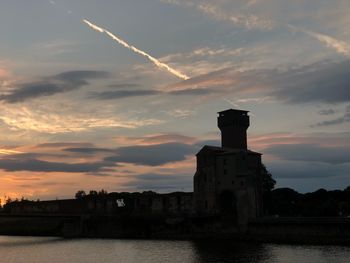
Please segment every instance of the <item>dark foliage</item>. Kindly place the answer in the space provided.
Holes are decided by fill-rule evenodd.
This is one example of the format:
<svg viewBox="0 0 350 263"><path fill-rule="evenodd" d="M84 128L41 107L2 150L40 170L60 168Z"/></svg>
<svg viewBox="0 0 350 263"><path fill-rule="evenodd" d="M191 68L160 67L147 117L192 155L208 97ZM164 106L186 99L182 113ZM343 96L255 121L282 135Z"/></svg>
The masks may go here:
<svg viewBox="0 0 350 263"><path fill-rule="evenodd" d="M271 173L269 172L264 164L263 163L261 167L261 171L263 182L263 192L266 193L267 193L273 190L275 186L276 182L273 178Z"/></svg>
<svg viewBox="0 0 350 263"><path fill-rule="evenodd" d="M86 192L84 190L80 190L76 192L75 197L76 199L80 199L85 197L86 196Z"/></svg>
<svg viewBox="0 0 350 263"><path fill-rule="evenodd" d="M105 190L103 189L99 190L101 191L91 190L87 193L83 190L80 190L76 192L75 197L76 199L80 199L88 197L97 196L104 196L108 194L109 193Z"/></svg>
<svg viewBox="0 0 350 263"><path fill-rule="evenodd" d="M267 215L290 216L322 217L350 216L350 187L347 187L344 191L338 190L327 191L323 188L311 193L301 194L289 188L282 188L271 191L265 201L265 211Z"/></svg>

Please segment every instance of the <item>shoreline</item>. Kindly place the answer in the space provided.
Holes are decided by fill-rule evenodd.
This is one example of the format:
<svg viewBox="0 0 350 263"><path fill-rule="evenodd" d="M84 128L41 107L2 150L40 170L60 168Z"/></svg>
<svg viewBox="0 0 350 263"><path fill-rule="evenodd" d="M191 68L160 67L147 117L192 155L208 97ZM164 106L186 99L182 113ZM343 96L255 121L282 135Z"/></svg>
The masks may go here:
<svg viewBox="0 0 350 263"><path fill-rule="evenodd" d="M132 239L153 240L203 240L207 239L216 240L234 240L242 242L254 242L291 244L338 245L350 246L350 218L267 218L254 221L243 227L239 226L221 218L170 217L154 217L150 218L140 217L133 217L85 215L80 216L58 215L2 215L0 217L0 235L11 236L28 236L74 238Z"/></svg>

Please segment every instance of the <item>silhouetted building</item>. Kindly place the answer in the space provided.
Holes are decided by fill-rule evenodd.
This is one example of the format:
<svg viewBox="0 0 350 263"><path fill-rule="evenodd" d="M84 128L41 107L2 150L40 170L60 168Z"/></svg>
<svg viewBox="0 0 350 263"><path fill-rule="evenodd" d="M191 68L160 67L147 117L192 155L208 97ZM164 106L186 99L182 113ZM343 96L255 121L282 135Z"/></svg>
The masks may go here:
<svg viewBox="0 0 350 263"><path fill-rule="evenodd" d="M5 206L5 212L13 214L64 214L79 215L83 214L110 215L135 215L139 216L160 215L184 215L193 213L193 193L176 192L165 194L160 194L150 191L139 193L112 193L101 195L89 195L76 199L41 201L15 201L10 203Z"/></svg>
<svg viewBox="0 0 350 263"><path fill-rule="evenodd" d="M6 205L4 210L9 213L17 214L95 214L152 216L157 215L161 216L166 215L217 215L231 218L239 224L245 224L250 220L259 217L262 212L262 171L261 154L247 149L247 129L249 125L249 116L247 111L229 109L218 113L218 126L221 131L222 147L204 146L197 154L197 168L194 177L194 193L188 193L178 192L166 194L159 194L149 191L141 193L114 193L98 195L88 195L79 199L43 201L39 202L31 201L13 202Z"/></svg>
<svg viewBox="0 0 350 263"><path fill-rule="evenodd" d="M229 109L218 113L218 126L221 131L222 147L204 146L197 154L197 168L194 177L194 199L196 212L202 214L218 214L230 216L236 219L238 224L245 224L250 220L257 218L262 214L262 201L261 154L247 149L247 135L246 131L249 126L249 116L247 111Z"/></svg>
<svg viewBox="0 0 350 263"><path fill-rule="evenodd" d="M239 149L247 150L247 130L250 124L248 113L248 111L236 110L230 109L225 111L219 112L218 121L218 126L221 132L221 142L222 148L226 148Z"/></svg>

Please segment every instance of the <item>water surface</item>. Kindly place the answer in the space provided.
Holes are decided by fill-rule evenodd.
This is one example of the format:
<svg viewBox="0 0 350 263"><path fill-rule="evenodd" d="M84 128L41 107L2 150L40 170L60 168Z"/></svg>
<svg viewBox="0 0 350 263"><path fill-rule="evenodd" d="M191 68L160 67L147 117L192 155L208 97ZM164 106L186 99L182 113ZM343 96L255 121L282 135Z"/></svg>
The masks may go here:
<svg viewBox="0 0 350 263"><path fill-rule="evenodd" d="M350 247L334 246L304 246L269 244L239 243L231 241L174 241L152 240L119 240L97 239L77 239L69 240L57 238L27 237L14 237L0 236L0 254L1 258L0 262L15 263L29 263L48 262L52 263L71 262L79 263L100 262L113 262L124 263L143 262L147 263L168 262L190 263L211 262L222 262L257 263L264 262L275 263L279 262L288 263L310 263L314 262L321 263L325 262L340 263L350 263Z"/></svg>

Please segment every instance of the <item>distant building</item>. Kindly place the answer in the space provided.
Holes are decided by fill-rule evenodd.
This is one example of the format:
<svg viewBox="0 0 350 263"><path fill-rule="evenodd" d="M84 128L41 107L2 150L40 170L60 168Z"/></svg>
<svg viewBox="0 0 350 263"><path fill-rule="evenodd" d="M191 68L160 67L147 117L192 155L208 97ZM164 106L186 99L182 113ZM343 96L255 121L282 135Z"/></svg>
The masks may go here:
<svg viewBox="0 0 350 263"><path fill-rule="evenodd" d="M221 131L222 147L204 146L197 154L197 168L194 177L194 204L196 212L204 215L217 214L230 216L236 219L238 224L245 224L249 221L259 217L262 213L262 201L261 154L247 149L247 130L249 126L249 116L247 111L229 109L218 113L218 126Z"/></svg>

